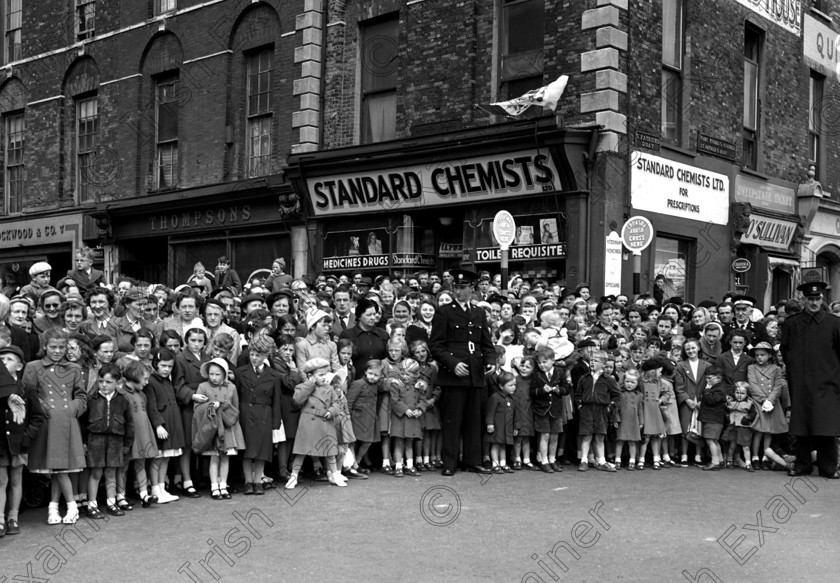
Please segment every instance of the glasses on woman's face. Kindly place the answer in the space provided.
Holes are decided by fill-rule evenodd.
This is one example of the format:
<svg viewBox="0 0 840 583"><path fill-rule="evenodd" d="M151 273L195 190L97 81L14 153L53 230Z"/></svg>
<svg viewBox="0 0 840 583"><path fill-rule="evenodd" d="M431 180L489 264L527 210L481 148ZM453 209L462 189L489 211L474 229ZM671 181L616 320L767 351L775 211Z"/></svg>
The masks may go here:
<svg viewBox="0 0 840 583"><path fill-rule="evenodd" d="M49 311L55 311L59 309L60 307L60 303L45 303L44 306L44 310Z"/></svg>

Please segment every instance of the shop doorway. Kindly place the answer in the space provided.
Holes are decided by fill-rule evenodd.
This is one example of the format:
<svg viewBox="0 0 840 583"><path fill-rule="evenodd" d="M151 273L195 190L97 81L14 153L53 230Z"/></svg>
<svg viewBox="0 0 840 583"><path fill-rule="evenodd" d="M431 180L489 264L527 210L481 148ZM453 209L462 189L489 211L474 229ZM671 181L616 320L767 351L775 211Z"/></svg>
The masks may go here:
<svg viewBox="0 0 840 583"><path fill-rule="evenodd" d="M771 304L775 304L778 302L791 298L792 282L790 270L783 267L776 267L771 271L772 291Z"/></svg>
<svg viewBox="0 0 840 583"><path fill-rule="evenodd" d="M51 265L51 282L54 286L59 279L64 278L69 270L74 268L72 247L68 244L66 245L44 246L33 249L30 253L18 255L0 256L0 292L9 297L15 295L20 288L30 283L29 269L36 262L45 261Z"/></svg>
<svg viewBox="0 0 840 583"><path fill-rule="evenodd" d="M121 242L120 247L119 274L131 277L141 282L150 283L168 283L167 270L168 252L167 239L163 237L155 237L135 241Z"/></svg>

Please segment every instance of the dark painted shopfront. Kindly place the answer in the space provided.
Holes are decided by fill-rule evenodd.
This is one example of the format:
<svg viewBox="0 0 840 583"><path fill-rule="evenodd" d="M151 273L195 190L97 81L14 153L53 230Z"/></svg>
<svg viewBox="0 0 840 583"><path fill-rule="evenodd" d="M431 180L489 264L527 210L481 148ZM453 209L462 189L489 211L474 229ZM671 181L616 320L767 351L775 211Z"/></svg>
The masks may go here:
<svg viewBox="0 0 840 583"><path fill-rule="evenodd" d="M93 222L79 213L51 215L0 221L0 278L2 278L2 292L8 295L13 294L15 289L22 287L30 282L29 269L35 262L46 261L52 266L53 283L74 267L74 251L83 245L83 231L91 229ZM101 249L94 249L94 263L97 268L101 268Z"/></svg>
<svg viewBox="0 0 840 583"><path fill-rule="evenodd" d="M229 256L244 285L250 275L261 270L264 277L276 257L291 258L291 246L289 229L290 221L301 218L298 210L291 213L277 201L292 191L287 186L267 187L264 182L252 180L253 184L240 184L235 188L225 185L117 202L101 203L94 216L98 219L99 233L109 245L112 275L126 275L148 282L161 282L173 286L187 282L196 262L202 262L209 273L214 272L219 256Z"/></svg>
<svg viewBox="0 0 840 583"><path fill-rule="evenodd" d="M582 270L578 264L585 255L569 257L567 246L570 238L583 236L576 214L585 181L583 153L590 144L592 130L557 129L552 119L487 127L486 128L294 156L287 171L300 197L308 202L311 221L310 230L317 267L326 273L406 274L423 269L440 271L458 266L498 273L500 264L498 245L491 232L493 216L500 210L509 210L517 221L517 239L511 248L510 271L564 281L569 268Z"/></svg>

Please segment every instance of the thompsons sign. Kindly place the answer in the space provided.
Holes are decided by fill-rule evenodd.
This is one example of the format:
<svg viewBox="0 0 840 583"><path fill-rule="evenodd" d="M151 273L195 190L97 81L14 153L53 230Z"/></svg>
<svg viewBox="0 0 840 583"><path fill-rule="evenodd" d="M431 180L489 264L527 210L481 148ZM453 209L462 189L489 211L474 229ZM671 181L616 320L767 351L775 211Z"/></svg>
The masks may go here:
<svg viewBox="0 0 840 583"><path fill-rule="evenodd" d="M316 215L356 214L379 210L394 210L443 205L461 202L488 201L536 194L562 189L559 173L550 155L546 151L526 150L506 154L430 163L404 167L307 179L307 189Z"/></svg>

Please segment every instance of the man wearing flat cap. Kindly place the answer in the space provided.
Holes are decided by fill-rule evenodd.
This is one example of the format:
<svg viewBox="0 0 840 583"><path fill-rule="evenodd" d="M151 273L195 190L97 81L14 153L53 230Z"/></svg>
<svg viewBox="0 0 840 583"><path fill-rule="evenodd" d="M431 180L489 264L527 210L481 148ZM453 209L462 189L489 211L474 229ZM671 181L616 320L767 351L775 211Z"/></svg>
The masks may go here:
<svg viewBox="0 0 840 583"><path fill-rule="evenodd" d="M811 452L816 449L818 471L821 476L831 479L840 479L835 441L840 434L840 330L840 318L833 317L824 306L823 296L827 285L822 282L809 282L796 287L804 295L804 310L786 318L782 328L781 349L790 390L791 406L789 433L797 437L795 466L789 472L790 476L811 475L813 468Z"/></svg>
<svg viewBox="0 0 840 583"><path fill-rule="evenodd" d="M442 388L442 446L443 476L453 476L457 465L460 441L463 436L463 463L472 471L479 473L490 473L481 464L482 452L481 391L485 384L485 374L494 368L495 355L485 311L469 304L477 277L475 273L462 270L450 270L455 300L437 310L433 319L430 340L431 353L440 366L437 379Z"/></svg>

